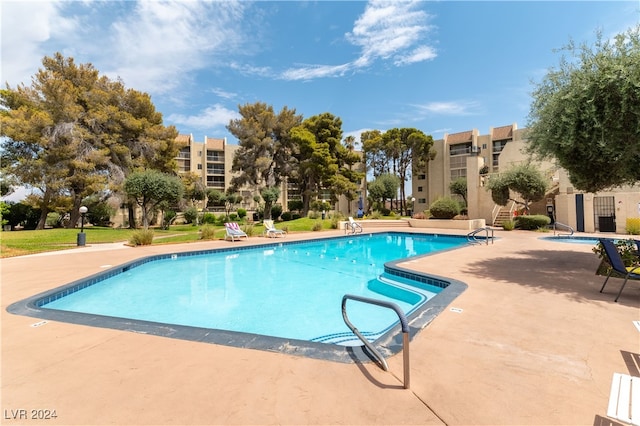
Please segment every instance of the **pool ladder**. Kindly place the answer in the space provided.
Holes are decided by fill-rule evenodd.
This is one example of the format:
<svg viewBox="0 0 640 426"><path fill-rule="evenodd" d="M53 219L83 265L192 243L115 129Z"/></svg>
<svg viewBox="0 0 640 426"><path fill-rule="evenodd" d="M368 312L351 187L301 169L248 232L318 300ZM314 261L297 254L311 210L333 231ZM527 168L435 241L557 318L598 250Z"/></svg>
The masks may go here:
<svg viewBox="0 0 640 426"><path fill-rule="evenodd" d="M388 365L384 357L358 330L349 320L346 311L346 303L348 299L364 303L376 305L394 310L398 316L401 324L401 328L403 336L403 348L404 382L404 388L409 390L410 384L409 342L409 328L407 319L404 313L398 305L394 303L365 297L355 295L345 294L342 300L342 313L345 323L358 338L362 341L365 346L378 360L385 371L389 371Z"/></svg>
<svg viewBox="0 0 640 426"><path fill-rule="evenodd" d="M486 233L486 237L484 238L484 242L488 245L490 239L492 244L494 243L494 229L488 226L484 227L478 228L472 231L467 234L467 239L470 244L480 244L483 242L480 240L478 240L477 235L483 231Z"/></svg>
<svg viewBox="0 0 640 426"><path fill-rule="evenodd" d="M557 227L559 227L563 228L569 232L570 233L562 233L558 232L557 236L572 236L574 233L574 229L570 226L559 222L555 222L550 226L552 226L554 233L554 237L556 234Z"/></svg>

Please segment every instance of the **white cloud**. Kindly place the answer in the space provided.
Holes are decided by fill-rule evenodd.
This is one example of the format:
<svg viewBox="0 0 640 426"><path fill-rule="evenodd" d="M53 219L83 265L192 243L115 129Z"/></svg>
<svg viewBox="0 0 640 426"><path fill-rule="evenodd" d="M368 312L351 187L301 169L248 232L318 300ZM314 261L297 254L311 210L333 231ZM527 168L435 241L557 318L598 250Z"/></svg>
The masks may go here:
<svg viewBox="0 0 640 426"><path fill-rule="evenodd" d="M129 87L134 87L138 90L159 93L167 93L173 90L195 70L199 70L211 66L217 52L221 61L225 54L243 41L241 33L235 30L235 23L241 21L245 6L241 2L232 1L212 2L179 1L161 2L145 0L137 3L132 13L124 20L113 23L112 27L116 59L109 61L119 65L107 74L120 76Z"/></svg>
<svg viewBox="0 0 640 426"><path fill-rule="evenodd" d="M398 66L408 64L434 59L437 55L434 49L428 46L421 46L413 51L408 55L403 57L399 57L394 63Z"/></svg>
<svg viewBox="0 0 640 426"><path fill-rule="evenodd" d="M240 118L239 113L236 111L228 109L218 103L210 107L207 108L199 114L194 116L187 116L179 114L173 114L167 117L167 120L175 124L183 125L186 127L201 129L206 129L223 128L229 124L230 120Z"/></svg>
<svg viewBox="0 0 640 426"><path fill-rule="evenodd" d="M430 114L447 115L473 115L478 106L477 102L469 101L458 102L450 101L448 102L432 102L424 104L412 105L420 111Z"/></svg>
<svg viewBox="0 0 640 426"><path fill-rule="evenodd" d="M403 52L411 48L415 49L415 45L421 41L430 29L426 22L430 18L428 14L420 10L415 10L416 7L425 3L417 1L406 2L402 1L387 2L374 0L368 4L362 16L355 22L353 31L346 36L353 44L362 48L362 54L357 63L369 63L378 58L385 59L395 56L401 57L406 56ZM430 54L435 55L433 49Z"/></svg>
<svg viewBox="0 0 640 426"><path fill-rule="evenodd" d="M315 78L334 77L342 76L353 67L349 64L345 64L341 65L311 65L306 67L294 68L290 68L282 73L281 77L287 80L310 80Z"/></svg>
<svg viewBox="0 0 640 426"><path fill-rule="evenodd" d="M1 45L2 59L1 73L2 85L7 82L12 86L22 83L29 85L32 77L40 66L43 57L55 53L45 50L45 43L57 37L62 37L74 31L78 23L72 18L67 17L61 13L62 1L48 1L44 2L36 1L3 0L1 14Z"/></svg>
<svg viewBox="0 0 640 426"><path fill-rule="evenodd" d="M237 97L237 93L228 92L221 88L215 88L211 89L211 92L220 97L226 99L233 99Z"/></svg>
<svg viewBox="0 0 640 426"><path fill-rule="evenodd" d="M394 65L399 66L434 59L437 55L434 48L420 43L432 28L426 23L430 16L423 11L414 9L425 3L418 1L384 1L372 0L367 5L364 12L355 22L352 32L346 34L346 38L354 45L361 48L360 56L350 62L340 65L311 65L300 67L292 67L283 72L280 77L286 80L307 80L318 78L343 76L348 72L367 67L371 65L378 60L394 59Z"/></svg>

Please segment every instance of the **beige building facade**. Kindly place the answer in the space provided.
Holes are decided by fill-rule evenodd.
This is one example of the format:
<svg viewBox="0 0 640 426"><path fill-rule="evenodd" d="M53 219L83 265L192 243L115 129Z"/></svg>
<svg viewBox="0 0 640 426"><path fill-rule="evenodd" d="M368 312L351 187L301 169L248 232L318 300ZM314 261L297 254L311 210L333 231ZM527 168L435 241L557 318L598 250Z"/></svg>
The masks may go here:
<svg viewBox="0 0 640 426"><path fill-rule="evenodd" d="M467 178L467 205L469 218L482 218L489 224L498 225L500 218L511 217L518 208L517 204L512 202L505 206L497 206L485 186L491 178L517 164L532 163L548 178L548 192L545 198L531 206L531 214L550 214L556 222L569 226L578 232L615 232L625 234L626 218L640 217L640 185L625 187L595 194L578 191L572 187L568 173L553 162L534 162L526 152L527 134L526 129L518 129L515 123L511 125L491 128L488 133L481 135L477 129L446 135L442 139L434 141L436 156L423 171L415 172L412 178L412 195L415 199L414 211L419 212L428 210L430 204L440 197L451 196L449 185L458 178Z"/></svg>
<svg viewBox="0 0 640 426"><path fill-rule="evenodd" d="M196 141L191 134L181 134L175 139L181 148L176 159L179 174L191 173L197 175L208 189L214 189L224 192L231 186L231 180L235 174L231 170L234 157L239 147L238 145L228 144L226 138L218 139L205 136L202 142ZM355 199L350 201L342 196L332 207L346 215L355 215L358 209L360 197L366 198L364 194L365 182L363 178L360 190L357 194ZM282 185L280 197L278 201L284 211L288 211L288 201L301 199L301 195L296 186L285 181ZM243 200L237 207L243 208L252 213L256 211L260 205L253 198L260 193L254 188L245 187L240 190ZM319 194L319 200L330 201L329 191Z"/></svg>

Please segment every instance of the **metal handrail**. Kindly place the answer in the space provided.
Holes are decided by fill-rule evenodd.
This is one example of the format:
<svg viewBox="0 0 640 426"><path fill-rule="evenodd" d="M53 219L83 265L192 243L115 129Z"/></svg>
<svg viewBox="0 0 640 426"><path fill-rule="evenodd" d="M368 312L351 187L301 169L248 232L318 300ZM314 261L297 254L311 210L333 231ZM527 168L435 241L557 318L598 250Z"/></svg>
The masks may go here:
<svg viewBox="0 0 640 426"><path fill-rule="evenodd" d="M486 233L485 241L486 245L489 245L489 239L493 245L494 241L494 229L488 226L484 227L478 228L473 231L472 231L467 234L467 239L470 243L475 244L480 244L480 242L476 239L476 235L484 230ZM489 230L491 234L490 238L489 236Z"/></svg>
<svg viewBox="0 0 640 426"><path fill-rule="evenodd" d="M556 234L556 230L557 226L563 227L569 231L569 233L568 234L564 234L558 233L557 235L560 236L572 236L574 233L574 229L570 226L569 225L558 222L553 222L554 237Z"/></svg>
<svg viewBox="0 0 640 426"><path fill-rule="evenodd" d="M372 304L394 310L398 316L400 321L403 337L403 353L404 375L404 388L409 390L410 384L409 345L409 328L407 319L404 313L398 305L394 303L355 295L345 294L342 300L342 315L345 323L350 329L364 344L380 362L382 367L385 371L389 371L388 364L383 356L358 330L349 320L346 311L346 301L349 299L360 302Z"/></svg>

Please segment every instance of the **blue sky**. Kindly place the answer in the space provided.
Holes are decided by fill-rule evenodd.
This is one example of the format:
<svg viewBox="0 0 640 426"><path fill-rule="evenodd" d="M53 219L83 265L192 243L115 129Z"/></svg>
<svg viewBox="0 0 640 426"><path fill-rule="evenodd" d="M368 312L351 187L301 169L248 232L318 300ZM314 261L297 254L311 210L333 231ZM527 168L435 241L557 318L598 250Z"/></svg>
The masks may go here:
<svg viewBox="0 0 640 426"><path fill-rule="evenodd" d="M496 1L387 2L369 1L213 1L1 1L2 61L0 80L13 87L22 82L28 84L44 58L58 51L80 63L91 63L103 74L122 79L127 87L149 93L167 125L175 125L180 133L193 134L196 140L226 137L230 143L238 143L225 127L238 113L238 105L261 101L279 110L286 105L307 118L327 111L342 119L344 135L358 136L363 130L415 127L439 140L443 135L477 128L484 135L491 128L515 123L525 128L534 82L539 82L550 67L558 66L561 54L555 51L570 41L592 43L598 30L608 38L640 23L640 1L570 2Z"/></svg>

